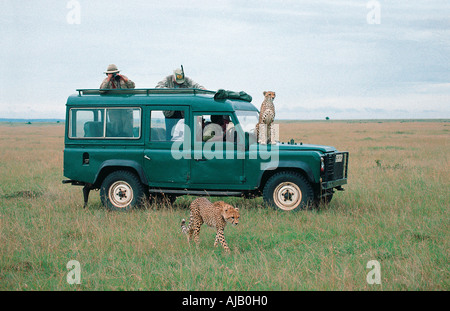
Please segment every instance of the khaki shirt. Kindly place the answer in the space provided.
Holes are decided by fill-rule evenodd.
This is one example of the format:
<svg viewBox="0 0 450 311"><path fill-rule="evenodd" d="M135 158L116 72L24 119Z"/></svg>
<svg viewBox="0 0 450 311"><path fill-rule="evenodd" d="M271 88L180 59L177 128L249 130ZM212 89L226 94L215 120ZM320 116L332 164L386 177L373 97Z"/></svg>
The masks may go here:
<svg viewBox="0 0 450 311"><path fill-rule="evenodd" d="M157 84L155 88L188 88L205 89L205 87L195 82L191 79L187 77L185 77L185 79L184 83L180 84L175 83L173 75L169 75Z"/></svg>
<svg viewBox="0 0 450 311"><path fill-rule="evenodd" d="M112 79L108 81L108 77L106 77L103 81L100 86L100 89L126 89L135 88L135 83L122 74L121 76L127 79L126 83L125 80L121 78L119 83L113 79Z"/></svg>
<svg viewBox="0 0 450 311"><path fill-rule="evenodd" d="M175 83L173 75L169 75L157 84L155 88L188 88L205 89L205 87L195 82L191 79L187 77L185 77L185 79L184 83L180 84ZM173 117L175 111L165 111L163 112L165 116L165 117L169 118ZM184 119L184 112L182 112L182 116Z"/></svg>

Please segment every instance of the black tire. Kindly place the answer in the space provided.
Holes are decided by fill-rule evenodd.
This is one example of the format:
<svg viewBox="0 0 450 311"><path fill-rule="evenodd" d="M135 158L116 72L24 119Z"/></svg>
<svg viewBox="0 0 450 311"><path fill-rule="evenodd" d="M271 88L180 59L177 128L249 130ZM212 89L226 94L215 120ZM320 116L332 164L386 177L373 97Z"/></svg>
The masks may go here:
<svg viewBox="0 0 450 311"><path fill-rule="evenodd" d="M141 204L143 199L145 199L145 188L138 177L133 173L128 171L120 170L107 175L103 182L100 189L100 195L102 203L106 208L112 211L127 211Z"/></svg>
<svg viewBox="0 0 450 311"><path fill-rule="evenodd" d="M300 174L295 172L284 171L275 174L268 180L263 190L263 199L276 209L280 209L286 211L298 211L312 205L314 197L313 189L309 181L305 177Z"/></svg>

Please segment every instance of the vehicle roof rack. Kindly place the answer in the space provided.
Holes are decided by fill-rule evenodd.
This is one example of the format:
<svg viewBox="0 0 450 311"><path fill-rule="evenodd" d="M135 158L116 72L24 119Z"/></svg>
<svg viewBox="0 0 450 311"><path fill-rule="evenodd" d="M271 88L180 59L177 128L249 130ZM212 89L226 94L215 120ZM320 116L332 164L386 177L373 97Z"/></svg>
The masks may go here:
<svg viewBox="0 0 450 311"><path fill-rule="evenodd" d="M206 90L193 88L172 88L174 89L168 88L141 88L137 89L76 89L79 95L79 96L86 95L101 95L124 94L142 94L146 95L153 94L210 94L215 94L215 91Z"/></svg>

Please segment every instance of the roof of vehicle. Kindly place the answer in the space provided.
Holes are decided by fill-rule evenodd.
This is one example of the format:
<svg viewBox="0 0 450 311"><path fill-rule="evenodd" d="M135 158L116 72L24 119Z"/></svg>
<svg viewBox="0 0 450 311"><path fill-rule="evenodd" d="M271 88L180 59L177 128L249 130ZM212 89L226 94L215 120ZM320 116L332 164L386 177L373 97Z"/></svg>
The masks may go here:
<svg viewBox="0 0 450 311"><path fill-rule="evenodd" d="M67 101L67 105L72 107L89 105L102 107L105 106L120 106L125 107L139 105L146 105L159 106L176 105L191 106L193 111L225 111L244 110L257 111L257 109L252 103L245 100L235 99L214 99L215 91L196 89L188 89L117 89L111 90L89 89L77 89L78 94L70 95Z"/></svg>

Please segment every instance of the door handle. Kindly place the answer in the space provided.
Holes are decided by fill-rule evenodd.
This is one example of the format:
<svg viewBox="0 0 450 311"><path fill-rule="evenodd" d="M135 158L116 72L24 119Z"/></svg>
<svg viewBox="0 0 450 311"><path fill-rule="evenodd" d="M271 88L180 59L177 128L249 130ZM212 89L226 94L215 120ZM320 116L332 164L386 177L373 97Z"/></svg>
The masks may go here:
<svg viewBox="0 0 450 311"><path fill-rule="evenodd" d="M151 160L151 158L146 155L144 155L144 158L148 160Z"/></svg>
<svg viewBox="0 0 450 311"><path fill-rule="evenodd" d="M202 158L200 159L196 159L194 160L198 162L201 161L205 161L208 159Z"/></svg>

